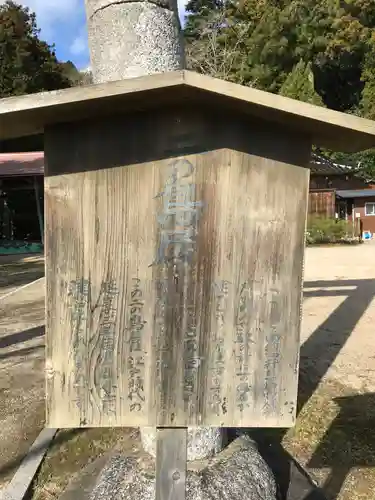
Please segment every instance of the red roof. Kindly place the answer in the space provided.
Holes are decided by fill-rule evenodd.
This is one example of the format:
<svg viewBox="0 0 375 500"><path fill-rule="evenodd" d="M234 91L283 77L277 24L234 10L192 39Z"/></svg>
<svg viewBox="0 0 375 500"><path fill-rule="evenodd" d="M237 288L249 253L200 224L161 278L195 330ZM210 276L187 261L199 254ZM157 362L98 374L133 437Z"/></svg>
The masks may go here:
<svg viewBox="0 0 375 500"><path fill-rule="evenodd" d="M21 153L0 153L0 177L27 176L44 175L44 152L23 152Z"/></svg>

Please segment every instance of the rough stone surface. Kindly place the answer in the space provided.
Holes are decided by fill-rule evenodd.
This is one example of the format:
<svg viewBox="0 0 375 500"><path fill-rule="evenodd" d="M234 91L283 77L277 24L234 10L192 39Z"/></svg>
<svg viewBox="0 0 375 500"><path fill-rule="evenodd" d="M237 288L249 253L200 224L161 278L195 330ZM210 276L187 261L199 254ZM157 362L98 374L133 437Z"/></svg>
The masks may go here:
<svg viewBox="0 0 375 500"><path fill-rule="evenodd" d="M88 26L89 42L93 79L95 83L100 83L131 78L182 69L184 65L183 49L180 34L180 24L175 10L164 8L149 2L142 1L140 2L123 2L110 5L95 12L88 20Z"/></svg>
<svg viewBox="0 0 375 500"><path fill-rule="evenodd" d="M106 8L111 5L122 3L138 1L136 2L146 2L154 4L160 7L166 8L170 10L173 10L177 8L177 6L174 0L85 0L86 12L87 18L89 19L97 12Z"/></svg>
<svg viewBox="0 0 375 500"><path fill-rule="evenodd" d="M277 490L275 480L271 471L259 453L253 441L246 437L239 437L221 452L208 460L192 462L188 465L186 485L186 500L276 500ZM88 500L118 500L122 499L131 500L155 500L155 464L150 455L138 458L134 457L124 457L119 455L114 457L103 470L94 489Z"/></svg>
<svg viewBox="0 0 375 500"><path fill-rule="evenodd" d="M187 460L190 461L208 458L221 451L223 447L223 431L221 428L205 427L199 427L197 428L188 428L187 439ZM156 429L151 427L147 427L145 428L141 428L141 436L143 448L146 451L154 457L156 457Z"/></svg>

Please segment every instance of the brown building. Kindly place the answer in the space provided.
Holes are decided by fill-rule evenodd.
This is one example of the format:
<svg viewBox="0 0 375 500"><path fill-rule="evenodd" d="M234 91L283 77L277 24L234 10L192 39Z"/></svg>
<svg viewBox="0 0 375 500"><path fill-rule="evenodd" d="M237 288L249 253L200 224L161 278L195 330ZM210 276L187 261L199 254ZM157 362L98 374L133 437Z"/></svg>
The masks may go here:
<svg viewBox="0 0 375 500"><path fill-rule="evenodd" d="M354 169L348 166L335 164L316 156L315 155L311 164L309 204L309 213L323 217L336 218L348 220L359 219L362 223L363 231L369 231L375 235L375 184L367 181L359 176Z"/></svg>
<svg viewBox="0 0 375 500"><path fill-rule="evenodd" d="M43 181L44 171L44 152L25 152L23 153L0 153L0 254L32 252L42 251L43 245L43 235L44 215L43 211L44 199ZM311 171L310 180L309 213L323 217L336 218L352 220L353 216L360 219L362 223L363 231L369 231L375 235L375 183L366 182L349 166L335 164L318 156L314 155L310 167Z"/></svg>
<svg viewBox="0 0 375 500"><path fill-rule="evenodd" d="M43 185L44 167L44 155L42 151L25 153L0 153L0 255L8 254L41 252L43 248L44 204L44 189Z"/></svg>

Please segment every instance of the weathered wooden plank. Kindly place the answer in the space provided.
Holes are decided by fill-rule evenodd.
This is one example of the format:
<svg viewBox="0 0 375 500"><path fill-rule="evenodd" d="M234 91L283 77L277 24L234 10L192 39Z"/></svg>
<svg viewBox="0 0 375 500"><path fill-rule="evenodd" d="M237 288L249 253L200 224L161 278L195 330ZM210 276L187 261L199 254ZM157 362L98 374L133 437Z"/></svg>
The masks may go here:
<svg viewBox="0 0 375 500"><path fill-rule="evenodd" d="M187 428L177 428L173 429L165 428L157 430L156 470L156 500L185 500L186 480L187 448Z"/></svg>
<svg viewBox="0 0 375 500"><path fill-rule="evenodd" d="M199 106L208 100L212 100L218 109L229 108L236 111L239 116L243 114L256 116L260 119L278 122L282 127L288 127L293 131L302 132L312 137L314 144L334 150L353 152L371 148L375 143L375 129L373 121L295 100L278 95L188 71L175 71L102 84L1 99L0 114L0 140L42 133L45 127L57 123L83 120L134 109L161 108L161 103L182 102L186 101Z"/></svg>
<svg viewBox="0 0 375 500"><path fill-rule="evenodd" d="M47 384L48 425L55 427L105 426L288 426L294 423L298 373L299 333L305 222L306 218L309 170L296 166L308 160L309 142L303 137L294 142L283 130L265 128L261 123L231 127L230 117L220 125L214 116L206 123L200 115L197 124L182 119L180 112L175 120L168 116L166 128L158 127L157 141L133 142L139 126L136 121L127 129L117 121L61 127L47 135L46 194L47 363L49 368ZM232 149L215 149L215 131L220 140L226 134ZM172 147L177 151L196 148L197 154L174 156ZM134 163L143 153L144 163Z"/></svg>

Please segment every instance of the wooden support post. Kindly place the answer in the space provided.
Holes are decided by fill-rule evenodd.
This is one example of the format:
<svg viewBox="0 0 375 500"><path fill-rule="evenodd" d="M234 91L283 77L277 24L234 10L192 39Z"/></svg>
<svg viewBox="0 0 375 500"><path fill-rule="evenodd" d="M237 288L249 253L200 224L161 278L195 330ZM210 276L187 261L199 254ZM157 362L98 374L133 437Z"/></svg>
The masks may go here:
<svg viewBox="0 0 375 500"><path fill-rule="evenodd" d="M183 428L158 428L157 433L156 464L156 500L185 500L186 476L187 448L187 427Z"/></svg>

